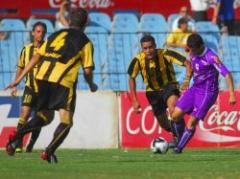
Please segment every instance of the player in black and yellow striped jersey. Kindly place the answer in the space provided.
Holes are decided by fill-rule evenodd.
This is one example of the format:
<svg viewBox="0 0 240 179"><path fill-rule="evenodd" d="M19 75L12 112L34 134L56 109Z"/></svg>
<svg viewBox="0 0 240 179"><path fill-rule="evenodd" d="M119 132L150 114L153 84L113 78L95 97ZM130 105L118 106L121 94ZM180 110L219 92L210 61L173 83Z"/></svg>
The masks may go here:
<svg viewBox="0 0 240 179"><path fill-rule="evenodd" d="M94 69L93 54L93 47L91 42L83 32L83 31L88 19L88 12L81 8L72 11L70 15L70 28L61 30L54 33L43 43L36 55L35 54L28 65L24 69L18 79L17 79L6 88L11 88L18 85L21 80L27 73L30 70L37 64L40 66L36 76L38 83L39 90L38 94L37 109L38 111L45 110L58 110L60 115L60 123L55 131L53 139L41 156L41 158L51 163L57 163L55 152L58 147L64 140L68 134L72 125L72 120L75 108L76 94L76 88L78 71L81 66L83 67L84 75L85 79L89 86L91 91L94 92L97 90L97 86L93 81L93 75L92 70ZM25 131L33 129L33 128L43 124L43 123L40 119L33 124L28 125L22 130L17 132L16 136L9 142L6 149L9 155L13 155L14 154L13 150L18 138L26 133Z"/></svg>
<svg viewBox="0 0 240 179"><path fill-rule="evenodd" d="M37 96L38 88L37 83L35 79L35 77L37 70L37 65L26 75L25 82L25 87L22 99L22 102L21 111L18 123L17 128L18 129L22 128L25 124L30 116L32 111L36 109ZM37 52L38 48L42 45L44 41L43 42L47 29L47 28L45 24L41 22L36 22L33 26L32 32L31 33L33 42L27 45L25 45L21 51L20 57L17 65L16 78L17 79L22 72L24 68L29 62L33 55ZM42 128L36 128L32 133L29 144L28 145L26 149L26 152L31 152L36 141L40 133L41 129ZM16 149L16 152L22 152L22 143L21 141L19 145ZM11 95L16 97L17 89L15 86L12 90ZM49 117L49 122L53 117L53 112L47 116L45 117ZM36 114L34 117L38 117Z"/></svg>
<svg viewBox="0 0 240 179"><path fill-rule="evenodd" d="M186 68L186 78L184 81L182 88L184 89L188 88L191 75L192 71L190 63L184 56L174 51L166 49L156 49L156 45L155 40L151 35L146 35L141 38L141 44L142 52L136 55L131 62L128 69L129 79L129 83L130 91L132 99L132 104L135 112L141 112L141 106L137 96L136 89L136 83L135 79L140 72L143 80L146 87L146 94L147 98L158 121L161 127L168 131L173 133L176 140L170 144L170 147L175 147L177 139L181 137L185 124L183 119L177 124L169 121L166 110L168 109L170 117L173 111L177 100L180 94L179 89L179 85L176 79L176 75L174 70L173 63L187 67Z"/></svg>

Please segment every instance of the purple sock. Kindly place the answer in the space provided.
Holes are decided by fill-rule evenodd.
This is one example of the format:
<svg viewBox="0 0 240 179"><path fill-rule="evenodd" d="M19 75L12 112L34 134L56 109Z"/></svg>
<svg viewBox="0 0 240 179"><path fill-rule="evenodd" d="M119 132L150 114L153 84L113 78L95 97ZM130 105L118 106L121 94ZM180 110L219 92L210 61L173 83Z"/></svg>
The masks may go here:
<svg viewBox="0 0 240 179"><path fill-rule="evenodd" d="M185 123L184 119L181 119L181 120L177 122L173 122L172 125L172 126L174 129L178 139L179 142L183 134L185 127Z"/></svg>
<svg viewBox="0 0 240 179"><path fill-rule="evenodd" d="M180 141L179 142L177 146L177 149L180 151L184 150L183 149L190 140L194 134L195 132L195 128L191 129L185 128L185 129L182 136Z"/></svg>

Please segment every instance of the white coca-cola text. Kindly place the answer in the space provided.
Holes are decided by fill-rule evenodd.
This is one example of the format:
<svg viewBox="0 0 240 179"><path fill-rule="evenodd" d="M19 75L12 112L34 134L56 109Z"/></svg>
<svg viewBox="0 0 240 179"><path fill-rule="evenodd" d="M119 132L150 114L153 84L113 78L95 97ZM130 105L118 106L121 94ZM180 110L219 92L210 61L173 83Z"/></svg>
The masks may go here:
<svg viewBox="0 0 240 179"><path fill-rule="evenodd" d="M210 108L208 117L204 120L204 124L203 122L199 123L199 126L201 130L206 131L212 131L222 129L220 130L227 131L240 131L240 120L239 115L240 117L240 111L219 111L218 105L214 105Z"/></svg>
<svg viewBox="0 0 240 179"><path fill-rule="evenodd" d="M112 0L71 0L72 7L77 7L88 8L92 9L90 8L107 8L111 6L113 6L113 4ZM49 3L50 7L55 8L59 8L62 1L63 0L49 0Z"/></svg>
<svg viewBox="0 0 240 179"><path fill-rule="evenodd" d="M140 133L143 133L147 135L153 134L156 129L158 129L158 132L159 134L162 133L162 128L160 127L159 126L157 121L155 117L153 118L155 119L150 119L146 117L148 113L152 110L150 106L147 106L142 112L141 118L140 121L140 125L136 126L138 127L133 128L131 124L136 124L136 121L132 121L135 120L140 120L135 117L133 117L131 116L135 113L132 107L128 111L126 118L126 128L128 133L132 135L136 135ZM149 127L149 125L150 120L152 123L148 129L146 126L147 122Z"/></svg>

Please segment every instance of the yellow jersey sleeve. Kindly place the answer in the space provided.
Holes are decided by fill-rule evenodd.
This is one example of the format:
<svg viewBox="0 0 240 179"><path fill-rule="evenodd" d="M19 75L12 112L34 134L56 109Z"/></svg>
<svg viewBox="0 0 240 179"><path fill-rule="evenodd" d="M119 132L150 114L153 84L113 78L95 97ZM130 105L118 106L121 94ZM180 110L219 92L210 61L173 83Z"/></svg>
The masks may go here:
<svg viewBox="0 0 240 179"><path fill-rule="evenodd" d="M90 42L86 43L86 45L82 48L80 58L81 56L82 62L82 67L85 68L90 67L94 67L93 56L93 46L91 42L89 41Z"/></svg>
<svg viewBox="0 0 240 179"><path fill-rule="evenodd" d="M21 51L19 59L17 66L20 68L24 68L26 64L25 61L26 52L26 48L24 47Z"/></svg>
<svg viewBox="0 0 240 179"><path fill-rule="evenodd" d="M183 55L175 51L171 50L167 50L166 52L165 50L164 56L167 61L171 63L175 63L179 65L183 65L186 59L187 58Z"/></svg>
<svg viewBox="0 0 240 179"><path fill-rule="evenodd" d="M137 58L134 58L131 62L128 69L128 73L131 78L136 78L136 77L138 74L140 70L139 67L139 63Z"/></svg>

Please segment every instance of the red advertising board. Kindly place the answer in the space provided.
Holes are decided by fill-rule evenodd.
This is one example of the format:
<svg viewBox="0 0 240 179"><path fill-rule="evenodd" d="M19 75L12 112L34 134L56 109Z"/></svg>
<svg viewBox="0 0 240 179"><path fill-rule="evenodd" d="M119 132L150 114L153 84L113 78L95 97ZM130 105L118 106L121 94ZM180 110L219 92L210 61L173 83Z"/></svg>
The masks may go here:
<svg viewBox="0 0 240 179"><path fill-rule="evenodd" d="M10 96L0 96L0 111L1 115L0 120L0 148L4 148L6 145L7 144L9 135L16 131L16 128L19 117L21 103L21 99L20 97L16 97L14 98ZM23 143L23 147L25 147L30 138L30 135L26 135L24 138Z"/></svg>
<svg viewBox="0 0 240 179"><path fill-rule="evenodd" d="M240 92L237 93L237 99L238 103L232 107L228 103L228 92L221 92L215 105L212 106L203 122L200 122L198 127L194 136L188 145L188 147L240 147ZM141 102L142 110L141 114L135 114L131 106L131 100L128 93L125 92L121 94L121 120L120 125L121 146L124 148L149 148L152 140L157 137L161 136L167 139L168 141L171 140L171 135L159 127L156 119L154 117L150 105L149 105L145 96L145 92L138 92L138 97ZM187 116L185 120L187 123Z"/></svg>
<svg viewBox="0 0 240 179"><path fill-rule="evenodd" d="M167 1L165 0L153 0L149 1L141 0L71 0L72 6L85 8L92 11L97 11L104 12L110 15L117 11L132 11L140 13L153 12L161 13L167 17L169 14L178 12L180 7L183 5L189 6L189 1L183 0L176 0L178 1L172 0ZM0 17L28 18L32 15L39 17L45 17L48 15L49 18L55 18L55 13L59 8L62 0L38 0L40 1L32 0L11 0L5 1L1 0L0 3Z"/></svg>
<svg viewBox="0 0 240 179"><path fill-rule="evenodd" d="M72 6L85 8L91 11L95 11L104 12L112 16L114 12L121 11L132 11L136 12L140 14L147 13L159 13L163 14L167 18L171 14L178 13L181 6L186 6L190 7L189 1L185 0L148 0L150 1L142 0L69 0L72 2ZM31 16L34 16L38 18L46 18L55 19L55 14L58 10L60 6L62 0L8 0L6 1L2 0L0 3L0 18L18 18L27 19ZM236 19L240 19L240 0L235 0L234 6L236 10ZM209 10L209 20L212 16L212 7Z"/></svg>

